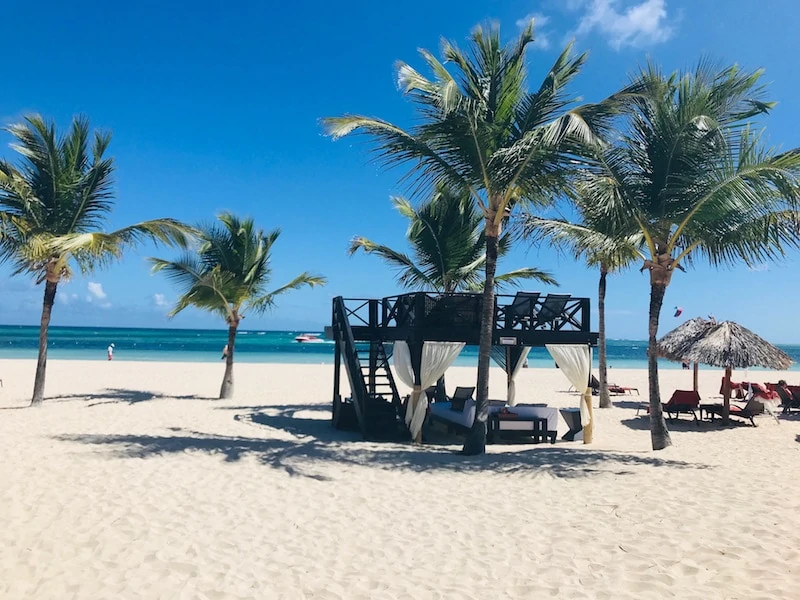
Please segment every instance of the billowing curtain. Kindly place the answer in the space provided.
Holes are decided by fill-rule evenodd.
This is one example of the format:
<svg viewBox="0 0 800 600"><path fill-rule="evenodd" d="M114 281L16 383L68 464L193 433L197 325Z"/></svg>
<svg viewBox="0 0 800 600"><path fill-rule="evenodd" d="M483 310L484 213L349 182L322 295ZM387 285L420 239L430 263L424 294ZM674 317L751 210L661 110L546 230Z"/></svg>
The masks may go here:
<svg viewBox="0 0 800 600"><path fill-rule="evenodd" d="M422 352L421 369L420 378L421 382L419 386L414 386L414 376L409 349L407 343L403 341L396 341L394 345L393 359L396 373L398 377L403 383L412 388L412 394L406 410L405 421L414 439L418 438L424 422L428 404L427 397L421 391L435 384L438 379L443 375L460 353L465 344L460 342L424 342Z"/></svg>
<svg viewBox="0 0 800 600"><path fill-rule="evenodd" d="M491 356L495 361L507 374L507 404L510 406L516 406L515 392L515 379L517 375L522 368L530 351L530 347L492 346Z"/></svg>
<svg viewBox="0 0 800 600"><path fill-rule="evenodd" d="M591 443L592 421L591 398L591 390L587 383L590 377L592 354L591 347L587 345L565 344L549 344L545 346L560 369L570 382L581 394L580 408L584 443Z"/></svg>

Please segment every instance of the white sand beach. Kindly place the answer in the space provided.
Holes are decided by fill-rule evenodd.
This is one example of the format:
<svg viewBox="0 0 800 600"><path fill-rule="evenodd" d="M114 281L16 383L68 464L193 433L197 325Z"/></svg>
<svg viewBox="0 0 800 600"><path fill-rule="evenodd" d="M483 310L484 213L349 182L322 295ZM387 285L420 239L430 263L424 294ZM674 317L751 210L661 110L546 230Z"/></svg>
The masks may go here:
<svg viewBox="0 0 800 600"><path fill-rule="evenodd" d="M48 399L42 409L26 409L36 362L4 360L0 362L0 437L3 443L0 482L0 597L18 599L182 598L189 599L268 598L424 599L431 598L793 598L800 583L800 417L757 419L758 427L696 426L686 418L671 427L675 447L651 453L647 417L635 417L637 397L617 396L614 408L596 411L595 443L497 444L483 457L467 458L452 454L459 446L368 443L328 426L332 366L237 364L235 400L217 401L222 364L52 361L48 366ZM518 399L560 406L578 405L559 370L528 369L520 373ZM646 371L613 369L611 381L638 388L646 398ZM676 388L691 389L691 372L662 371L664 399ZM719 391L720 371L701 371L701 396L711 398ZM455 368L448 372L448 387L474 383L474 369ZM493 370L492 397L503 397L503 373ZM781 375L750 371L751 379L772 381ZM800 373L787 373L789 383L800 383Z"/></svg>

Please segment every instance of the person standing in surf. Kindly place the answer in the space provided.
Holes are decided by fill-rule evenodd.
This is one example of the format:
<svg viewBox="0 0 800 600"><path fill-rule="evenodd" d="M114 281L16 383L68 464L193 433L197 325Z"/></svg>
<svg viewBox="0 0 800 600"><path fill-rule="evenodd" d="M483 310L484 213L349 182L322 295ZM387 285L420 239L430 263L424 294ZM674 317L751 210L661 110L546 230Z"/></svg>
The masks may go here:
<svg viewBox="0 0 800 600"><path fill-rule="evenodd" d="M113 355L114 347L115 347L114 343L112 343L108 346L107 350L107 354L109 362L113 359Z"/></svg>

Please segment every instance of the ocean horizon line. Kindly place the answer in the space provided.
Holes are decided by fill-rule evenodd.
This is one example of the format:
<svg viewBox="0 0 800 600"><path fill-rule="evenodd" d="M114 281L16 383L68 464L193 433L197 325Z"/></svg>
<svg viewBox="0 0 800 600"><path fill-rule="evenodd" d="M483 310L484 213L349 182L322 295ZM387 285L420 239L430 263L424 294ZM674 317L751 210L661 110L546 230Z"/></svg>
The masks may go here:
<svg viewBox="0 0 800 600"><path fill-rule="evenodd" d="M198 328L163 328L62 326L51 327L48 338L48 358L58 360L107 360L107 347L114 343L114 360L155 362L192 362L217 363L221 360L223 347L227 345L227 328L212 329ZM334 360L334 341L322 339L314 343L300 343L295 339L299 333L315 332L313 327L302 330L240 330L235 348L237 362L247 363L314 364L332 364ZM33 359L38 355L39 341L39 327L28 325L0 325L0 358L19 359ZM607 341L608 368L647 368L647 340L613 339ZM547 368L554 366L554 360L543 346L530 349L528 361L530 367ZM477 366L478 346L466 346L456 360L454 366ZM796 363L791 369L800 370L800 345L781 345ZM681 369L681 363L659 359L660 368ZM592 363L597 366L598 354L595 350Z"/></svg>

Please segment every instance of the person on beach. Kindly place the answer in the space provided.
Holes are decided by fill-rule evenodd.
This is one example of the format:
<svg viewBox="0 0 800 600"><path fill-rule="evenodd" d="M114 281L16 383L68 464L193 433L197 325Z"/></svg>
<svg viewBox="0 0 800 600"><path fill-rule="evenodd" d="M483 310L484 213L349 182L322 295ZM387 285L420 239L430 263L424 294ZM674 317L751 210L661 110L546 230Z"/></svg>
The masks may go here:
<svg viewBox="0 0 800 600"><path fill-rule="evenodd" d="M113 355L114 347L115 347L114 343L112 343L108 346L107 350L107 354L109 362L113 359Z"/></svg>
<svg viewBox="0 0 800 600"><path fill-rule="evenodd" d="M222 352L221 360L224 360L226 357L227 359L228 351L228 346L227 344L223 347Z"/></svg>

